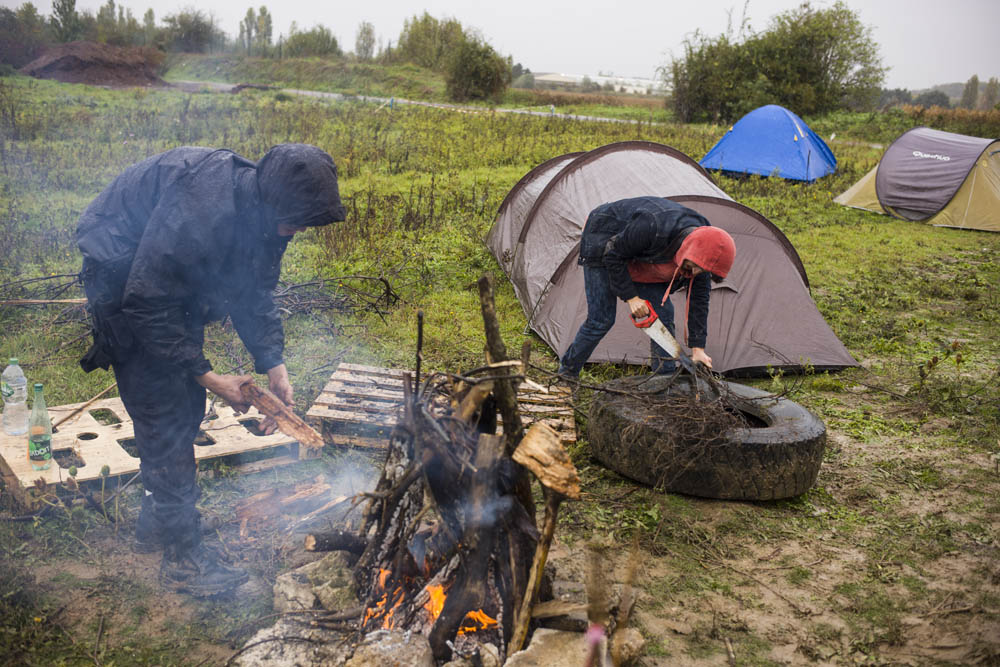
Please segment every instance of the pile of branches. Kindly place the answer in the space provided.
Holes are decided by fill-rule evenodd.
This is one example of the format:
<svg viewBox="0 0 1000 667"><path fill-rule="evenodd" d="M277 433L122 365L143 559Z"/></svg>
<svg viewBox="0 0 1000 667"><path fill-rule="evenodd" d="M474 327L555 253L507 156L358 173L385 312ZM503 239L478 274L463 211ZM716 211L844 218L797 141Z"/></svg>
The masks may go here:
<svg viewBox="0 0 1000 667"><path fill-rule="evenodd" d="M274 293L274 301L284 315L301 314L313 314L324 311L345 312L373 312L383 317L399 302L399 296L384 276L371 276L351 275L296 284L280 283Z"/></svg>

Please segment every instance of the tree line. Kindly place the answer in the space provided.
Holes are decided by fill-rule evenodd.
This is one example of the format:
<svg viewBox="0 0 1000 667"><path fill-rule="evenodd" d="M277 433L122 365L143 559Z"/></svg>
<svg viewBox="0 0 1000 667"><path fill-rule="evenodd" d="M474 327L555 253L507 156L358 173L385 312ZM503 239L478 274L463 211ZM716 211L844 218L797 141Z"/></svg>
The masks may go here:
<svg viewBox="0 0 1000 667"><path fill-rule="evenodd" d="M109 0L95 12L76 10L76 0L53 0L51 16L44 17L32 2L26 2L16 9L0 7L0 62L16 68L25 65L54 44L83 40L118 46L152 47L163 51L193 53L230 52L265 58L306 57L350 58L361 63L377 61L386 64L413 63L445 75L449 95L455 100L498 99L512 80L513 66L510 57L501 57L478 31L463 27L456 19L437 19L426 12L406 20L396 43L376 46L375 28L370 22L363 22L357 27L353 53L346 54L331 30L321 24L304 31L293 21L288 35L274 36L273 16L266 6L250 7L239 23L237 39L231 40L212 15L196 8L189 7L164 16L158 24L152 8L146 10L140 22L130 10Z"/></svg>

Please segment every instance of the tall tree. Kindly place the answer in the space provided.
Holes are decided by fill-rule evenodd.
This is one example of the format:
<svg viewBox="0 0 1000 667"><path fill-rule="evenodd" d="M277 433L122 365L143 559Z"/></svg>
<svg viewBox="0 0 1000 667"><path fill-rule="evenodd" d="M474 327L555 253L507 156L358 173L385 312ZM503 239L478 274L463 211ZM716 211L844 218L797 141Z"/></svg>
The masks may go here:
<svg viewBox="0 0 1000 667"><path fill-rule="evenodd" d="M980 104L981 109L990 110L996 108L1000 95L1000 81L995 77L991 77L988 81L985 87Z"/></svg>
<svg viewBox="0 0 1000 667"><path fill-rule="evenodd" d="M254 45L257 22L256 14L253 8L249 7L244 18L240 23L240 28L239 37L241 42L245 48L248 55L252 55L252 49Z"/></svg>
<svg viewBox="0 0 1000 667"><path fill-rule="evenodd" d="M21 67L39 56L52 39L52 31L48 22L31 2L26 2L14 11L5 7L0 7L0 62L17 67Z"/></svg>
<svg viewBox="0 0 1000 667"><path fill-rule="evenodd" d="M79 18L75 6L76 0L53 0L52 5L52 16L51 20L55 29L56 37L59 42L67 42L72 41L78 38L80 34L80 25Z"/></svg>
<svg viewBox="0 0 1000 667"><path fill-rule="evenodd" d="M977 105L979 94L979 81L978 76L974 74L967 82L965 86L958 107L968 109L975 109Z"/></svg>
<svg viewBox="0 0 1000 667"><path fill-rule="evenodd" d="M257 45L257 51L259 55L266 55L271 45L272 41L273 23L271 15L266 7L262 5L259 9L257 16L255 36L255 42Z"/></svg>
<svg viewBox="0 0 1000 667"><path fill-rule="evenodd" d="M358 27L356 35L355 50L355 54L358 60L364 62L371 61L374 55L375 44L376 38L373 24L364 20Z"/></svg>
<svg viewBox="0 0 1000 667"><path fill-rule="evenodd" d="M445 72L450 62L449 55L466 42L466 36L460 22L454 19L438 20L425 11L422 16L416 16L405 20L394 54L396 58L440 72Z"/></svg>
<svg viewBox="0 0 1000 667"><path fill-rule="evenodd" d="M157 30L156 28L154 10L150 8L146 10L146 11L143 17L143 45L151 45L155 42Z"/></svg>

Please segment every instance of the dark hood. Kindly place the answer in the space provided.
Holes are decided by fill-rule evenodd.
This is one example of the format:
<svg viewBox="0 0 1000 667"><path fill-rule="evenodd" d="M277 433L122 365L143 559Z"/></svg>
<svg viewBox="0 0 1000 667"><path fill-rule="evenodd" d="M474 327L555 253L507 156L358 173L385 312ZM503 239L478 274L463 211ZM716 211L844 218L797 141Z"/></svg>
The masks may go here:
<svg viewBox="0 0 1000 667"><path fill-rule="evenodd" d="M285 224L293 226L319 226L346 219L346 213L339 195L336 166L330 155L315 146L303 144L283 144L270 149L257 165L257 180L265 219L270 218L274 224Z"/></svg>

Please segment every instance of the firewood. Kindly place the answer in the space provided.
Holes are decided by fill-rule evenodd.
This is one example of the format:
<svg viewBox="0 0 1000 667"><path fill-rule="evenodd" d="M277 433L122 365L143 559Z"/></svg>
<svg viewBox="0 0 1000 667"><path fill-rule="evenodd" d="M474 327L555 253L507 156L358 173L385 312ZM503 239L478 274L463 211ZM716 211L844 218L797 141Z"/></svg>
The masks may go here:
<svg viewBox="0 0 1000 667"><path fill-rule="evenodd" d="M563 498L560 494L543 487L543 491L546 500L540 536L528 578L527 589L521 602L521 606L516 612L512 637L508 647L508 653L512 654L523 648L531 621L531 609L538 591L557 522L558 508Z"/></svg>
<svg viewBox="0 0 1000 667"><path fill-rule="evenodd" d="M509 648L510 655L521 649L526 639L531 619L531 609L538 592L556 526L559 506L564 497L578 499L580 495L579 477L557 434L551 428L540 423L535 423L530 427L513 454L513 460L532 471L542 485L546 501L540 537L529 574L526 591L515 616L513 633Z"/></svg>
<svg viewBox="0 0 1000 667"><path fill-rule="evenodd" d="M322 437L270 391L258 387L251 379L239 386L244 400L254 405L261 413L274 419L282 433L291 437L310 448L318 450L325 446Z"/></svg>
<svg viewBox="0 0 1000 667"><path fill-rule="evenodd" d="M456 416L467 424L493 390L493 381L486 381L484 382L479 382L472 386L466 394L456 412Z"/></svg>
<svg viewBox="0 0 1000 667"><path fill-rule="evenodd" d="M306 551L320 552L333 551L345 551L355 554L361 554L366 546L365 540L352 531L334 530L329 532L308 534L305 538L304 547Z"/></svg>
<svg viewBox="0 0 1000 667"><path fill-rule="evenodd" d="M236 509L236 516L241 521L271 517L283 513L296 514L314 509L317 506L324 503L333 488L319 476L314 481L300 483L291 488L275 488L254 495L241 502Z"/></svg>
<svg viewBox="0 0 1000 667"><path fill-rule="evenodd" d="M530 427L514 452L512 457L514 461L529 469L538 479L543 486L571 499L580 499L580 483L578 474L557 432L543 423L537 422Z"/></svg>

